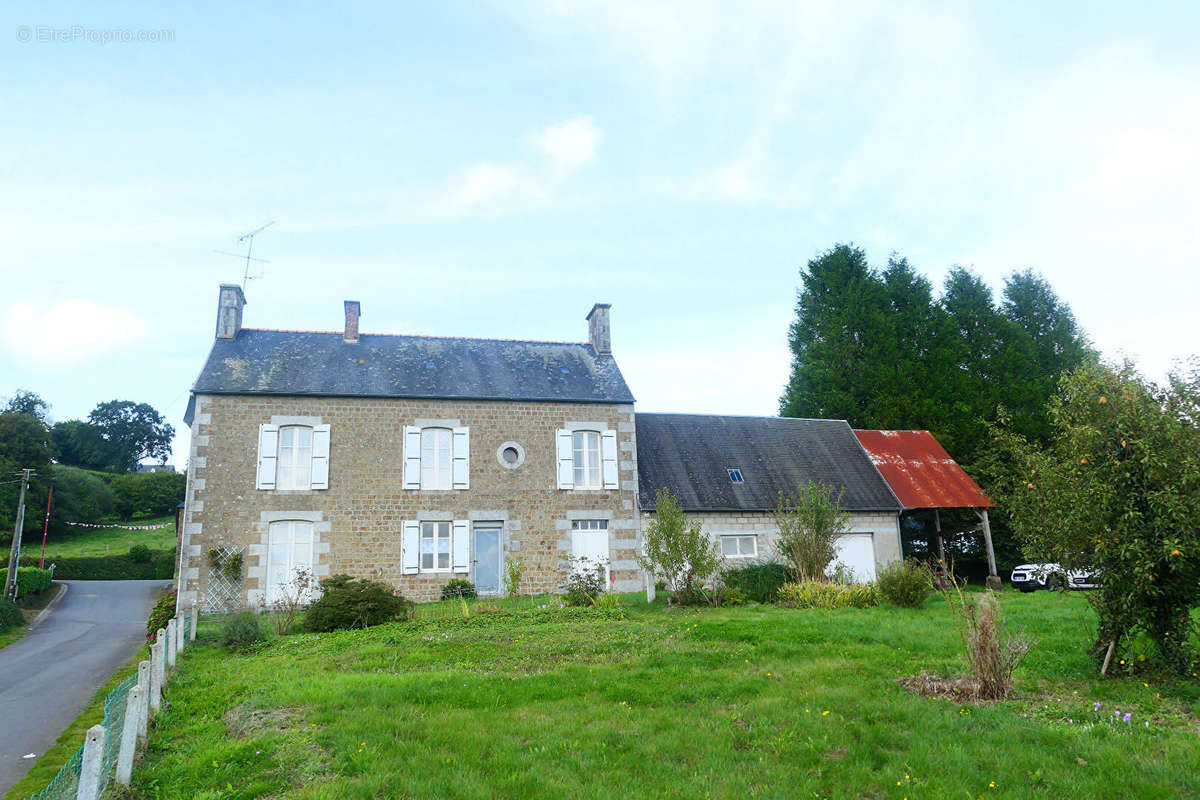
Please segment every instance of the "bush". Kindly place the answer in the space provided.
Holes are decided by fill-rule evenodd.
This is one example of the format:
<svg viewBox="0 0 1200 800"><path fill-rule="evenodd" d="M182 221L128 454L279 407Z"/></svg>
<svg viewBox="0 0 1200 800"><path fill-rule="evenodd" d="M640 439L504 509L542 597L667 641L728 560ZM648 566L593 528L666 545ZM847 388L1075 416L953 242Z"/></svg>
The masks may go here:
<svg viewBox="0 0 1200 800"><path fill-rule="evenodd" d="M153 642L159 629L165 629L168 622L176 613L176 591L170 591L161 596L155 604L148 618L146 628L148 641Z"/></svg>
<svg viewBox="0 0 1200 800"><path fill-rule="evenodd" d="M1010 698L1012 690L1012 675L1017 665L1032 648L1035 641L1021 633L1007 634L998 603L990 591L974 597L966 595L956 583L952 588L941 591L953 614L970 671L975 695L978 699L1001 700Z"/></svg>
<svg viewBox="0 0 1200 800"><path fill-rule="evenodd" d="M745 604L749 598L741 589L734 587L727 587L721 592L720 599L721 605L735 606Z"/></svg>
<svg viewBox="0 0 1200 800"><path fill-rule="evenodd" d="M590 606L595 598L605 592L605 573L604 566L598 563L594 564L586 557L575 558L571 556L568 560L567 577L563 585L564 593L564 602L569 606Z"/></svg>
<svg viewBox="0 0 1200 800"><path fill-rule="evenodd" d="M132 562L141 564L149 562L152 557L152 553L150 549L147 545L139 543L131 546L129 550L129 557Z"/></svg>
<svg viewBox="0 0 1200 800"><path fill-rule="evenodd" d="M853 607L860 608L879 605L879 594L875 584L838 584L823 581L803 581L784 584L779 591L779 604L795 608L822 608L829 609Z"/></svg>
<svg viewBox="0 0 1200 800"><path fill-rule="evenodd" d="M0 633L15 627L23 625L25 621L23 613L17 605L9 599L4 597L0 597Z"/></svg>
<svg viewBox="0 0 1200 800"><path fill-rule="evenodd" d="M477 597L477 593L476 588L471 581L464 579L453 579L444 586L441 591L441 599L445 600L457 598L474 599Z"/></svg>
<svg viewBox="0 0 1200 800"><path fill-rule="evenodd" d="M224 622L221 638L222 644L231 650L239 652L243 652L266 640L260 618L256 613L246 611L228 618Z"/></svg>
<svg viewBox="0 0 1200 800"><path fill-rule="evenodd" d="M892 605L904 608L921 606L932 591L932 583L929 570L924 564L914 559L893 562L879 572L876 580L881 599Z"/></svg>
<svg viewBox="0 0 1200 800"><path fill-rule="evenodd" d="M18 598L41 592L50 587L52 582L50 570L29 566L22 566L18 568L17 579ZM0 594L7 585L8 579L8 568L0 568Z"/></svg>
<svg viewBox="0 0 1200 800"><path fill-rule="evenodd" d="M674 497L664 488L657 492L654 515L645 528L643 536L644 554L637 559L641 567L652 574L663 577L678 603L685 603L697 588L701 587L719 570L722 560L717 541L702 530L701 522L688 519Z"/></svg>
<svg viewBox="0 0 1200 800"><path fill-rule="evenodd" d="M785 583L793 579L793 574L786 565L775 562L763 562L722 570L721 580L728 589L738 589L749 599L759 603L770 603L776 601L780 587Z"/></svg>
<svg viewBox="0 0 1200 800"><path fill-rule="evenodd" d="M120 555L70 557L53 559L56 579L95 580L115 580L138 579L143 580L170 579L174 576L175 556L175 548L168 550L151 550L151 559L146 562L138 562L133 560L128 553ZM23 557L22 565L36 566L37 558L31 557L28 561Z"/></svg>
<svg viewBox="0 0 1200 800"><path fill-rule="evenodd" d="M121 474L114 477L111 482L113 508L120 517L127 520L137 515L150 516L164 516L174 514L176 507L185 498L186 474L171 471Z"/></svg>
<svg viewBox="0 0 1200 800"><path fill-rule="evenodd" d="M398 619L411 619L415 611L415 604L396 594L391 587L383 583L363 579L356 580L347 575L336 575L321 581L322 596L309 608L305 620L307 630L319 632L369 627Z"/></svg>
<svg viewBox="0 0 1200 800"><path fill-rule="evenodd" d="M809 481L794 495L786 496L782 493L778 494L777 508L770 514L779 530L776 549L798 579L820 582L824 578L826 568L837 557L836 541L847 530L849 517L840 507L841 493L835 495L832 486Z"/></svg>
<svg viewBox="0 0 1200 800"><path fill-rule="evenodd" d="M113 513L113 494L109 485L100 477L88 471L74 467L54 465L55 490L51 518L51 526L54 531L70 530L65 522L95 523Z"/></svg>

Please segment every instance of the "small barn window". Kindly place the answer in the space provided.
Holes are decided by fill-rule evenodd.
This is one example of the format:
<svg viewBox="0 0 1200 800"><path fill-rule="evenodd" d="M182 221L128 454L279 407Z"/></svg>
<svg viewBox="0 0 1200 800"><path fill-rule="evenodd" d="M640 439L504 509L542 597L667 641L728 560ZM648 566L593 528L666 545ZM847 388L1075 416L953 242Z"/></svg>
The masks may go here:
<svg viewBox="0 0 1200 800"><path fill-rule="evenodd" d="M740 484L744 482L744 479L741 470L737 468L727 468L727 472L732 483L736 484Z"/></svg>

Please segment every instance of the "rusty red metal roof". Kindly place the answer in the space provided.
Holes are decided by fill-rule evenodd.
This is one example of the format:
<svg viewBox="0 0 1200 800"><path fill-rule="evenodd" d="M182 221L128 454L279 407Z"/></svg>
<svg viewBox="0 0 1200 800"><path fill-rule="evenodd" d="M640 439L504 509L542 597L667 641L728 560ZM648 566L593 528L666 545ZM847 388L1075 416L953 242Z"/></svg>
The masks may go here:
<svg viewBox="0 0 1200 800"><path fill-rule="evenodd" d="M949 508L985 508L993 505L980 488L950 456L930 432L923 430L854 430L855 434L876 467L906 509Z"/></svg>

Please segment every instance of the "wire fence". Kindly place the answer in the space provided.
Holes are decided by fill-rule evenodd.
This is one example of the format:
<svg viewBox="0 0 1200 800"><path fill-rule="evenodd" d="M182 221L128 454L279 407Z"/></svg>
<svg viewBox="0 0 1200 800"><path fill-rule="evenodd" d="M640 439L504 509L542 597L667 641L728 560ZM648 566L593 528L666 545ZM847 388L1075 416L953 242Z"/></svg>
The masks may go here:
<svg viewBox="0 0 1200 800"><path fill-rule="evenodd" d="M135 686L139 686L141 676L145 673L145 689L141 694L141 706L136 709L142 717L138 724L143 727L153 708L150 695L149 673L156 668L162 670L165 677L166 647L172 647L178 651L187 642L196 611L192 609L178 618L173 633L164 638L170 641L156 642L151 652L151 662L142 662L150 667L129 676L110 692L104 700L102 726L104 731L103 748L100 757L99 781L94 794L88 797L103 797L116 773L129 704L129 693ZM24 800L77 800L84 767L85 746L80 746L45 788ZM155 664L155 660L164 663Z"/></svg>

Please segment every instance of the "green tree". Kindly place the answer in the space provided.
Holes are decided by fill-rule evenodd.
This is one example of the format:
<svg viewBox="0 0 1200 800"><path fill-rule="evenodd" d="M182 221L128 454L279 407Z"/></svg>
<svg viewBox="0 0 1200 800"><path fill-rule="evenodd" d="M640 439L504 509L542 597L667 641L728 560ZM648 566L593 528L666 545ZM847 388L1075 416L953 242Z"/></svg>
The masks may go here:
<svg viewBox="0 0 1200 800"><path fill-rule="evenodd" d="M840 508L840 492L836 497L831 486L810 481L791 496L779 495L776 509L771 514L778 530L777 551L798 580L822 580L826 570L837 556L836 540L847 531L849 516Z"/></svg>
<svg viewBox="0 0 1200 800"><path fill-rule="evenodd" d="M50 405L37 394L31 391L22 390L18 389L7 404L5 411L30 414L35 417L43 426L47 426L47 416Z"/></svg>
<svg viewBox="0 0 1200 800"><path fill-rule="evenodd" d="M677 602L686 603L691 601L695 591L700 588L715 574L721 563L721 557L717 543L703 531L699 521L690 521L670 492L664 488L657 492L654 515L643 532L644 554L638 559L641 566L650 573L663 579Z"/></svg>
<svg viewBox="0 0 1200 800"><path fill-rule="evenodd" d="M49 432L58 454L59 462L67 465L102 471L111 471L121 462L121 456L113 445L105 440L99 427L88 422L79 420L69 420L55 423Z"/></svg>
<svg viewBox="0 0 1200 800"><path fill-rule="evenodd" d="M113 400L97 405L89 416L89 422L98 428L101 438L111 449L114 470L126 472L135 470L139 461L145 458L161 459L163 464L169 455L174 429L150 404L127 401Z"/></svg>
<svg viewBox="0 0 1200 800"><path fill-rule="evenodd" d="M1144 380L1129 363L1114 369L1089 361L1062 379L1059 393L1048 404L1050 435L1044 446L1018 434L1006 418L992 429L1005 467L995 485L1011 516L1013 528L1033 558L1061 563L1069 569L1102 570L1103 586L1089 595L1098 613L1099 629L1093 653L1100 656L1112 642L1119 653L1141 634L1149 638L1160 666L1186 674L1196 656L1188 638L1196 633L1191 613L1200 606L1200 448L1200 373L1175 374L1165 388Z"/></svg>
<svg viewBox="0 0 1200 800"><path fill-rule="evenodd" d="M38 417L33 414L20 411L6 411L0 414L0 542L11 541L19 497L19 484L16 480L21 469L30 468L35 469L35 476L31 479L26 497L26 511L23 529L26 535L41 531L43 517L39 512L45 505L50 474L51 461L54 453L46 427Z"/></svg>

